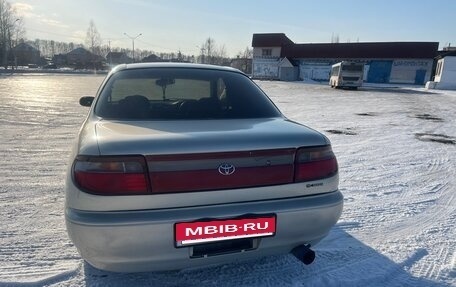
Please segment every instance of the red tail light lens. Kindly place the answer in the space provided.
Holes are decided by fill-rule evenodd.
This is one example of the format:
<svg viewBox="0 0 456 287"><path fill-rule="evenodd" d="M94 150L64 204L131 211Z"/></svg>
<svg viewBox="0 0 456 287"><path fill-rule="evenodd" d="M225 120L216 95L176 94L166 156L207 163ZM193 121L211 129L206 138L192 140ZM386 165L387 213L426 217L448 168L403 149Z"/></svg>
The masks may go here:
<svg viewBox="0 0 456 287"><path fill-rule="evenodd" d="M140 156L130 156L128 157L79 157L75 160L73 168L74 181L80 188L89 193L100 195L129 195L148 194L148 185L145 159Z"/></svg>
<svg viewBox="0 0 456 287"><path fill-rule="evenodd" d="M338 166L336 158L330 146L323 146L325 147L303 148L298 149L296 157L295 182L309 181L316 180L333 176L338 173Z"/></svg>

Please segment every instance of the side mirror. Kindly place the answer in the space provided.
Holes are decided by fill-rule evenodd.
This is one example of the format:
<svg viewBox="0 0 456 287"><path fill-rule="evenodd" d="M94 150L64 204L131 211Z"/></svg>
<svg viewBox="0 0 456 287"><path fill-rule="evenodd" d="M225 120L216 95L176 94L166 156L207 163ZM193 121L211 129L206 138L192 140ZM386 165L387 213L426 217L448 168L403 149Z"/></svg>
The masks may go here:
<svg viewBox="0 0 456 287"><path fill-rule="evenodd" d="M81 106L90 107L92 105L94 98L93 96L85 96L80 98L79 102Z"/></svg>

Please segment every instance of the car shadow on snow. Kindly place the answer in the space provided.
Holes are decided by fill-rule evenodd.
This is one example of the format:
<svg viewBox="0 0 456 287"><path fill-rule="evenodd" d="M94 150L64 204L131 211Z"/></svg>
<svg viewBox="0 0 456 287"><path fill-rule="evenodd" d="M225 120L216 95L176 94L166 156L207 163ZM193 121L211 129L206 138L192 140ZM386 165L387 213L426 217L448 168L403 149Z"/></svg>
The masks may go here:
<svg viewBox="0 0 456 287"><path fill-rule="evenodd" d="M351 228L357 223L339 223L315 249L317 256L313 264L306 266L291 255L270 256L255 260L239 263L233 263L212 267L163 272L133 273L119 273L107 272L96 269L85 263L84 271L85 275L85 282L87 286L208 286L446 286L439 283L421 278L414 277L405 270L427 255L427 251L423 248L418 250L404 262L397 263L386 257L349 234L346 230Z"/></svg>

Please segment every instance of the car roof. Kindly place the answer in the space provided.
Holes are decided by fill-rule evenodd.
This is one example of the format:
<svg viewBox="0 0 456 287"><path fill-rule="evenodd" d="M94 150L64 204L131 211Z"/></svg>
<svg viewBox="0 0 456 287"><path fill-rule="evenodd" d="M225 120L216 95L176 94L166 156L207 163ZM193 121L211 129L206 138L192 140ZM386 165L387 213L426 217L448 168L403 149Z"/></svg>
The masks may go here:
<svg viewBox="0 0 456 287"><path fill-rule="evenodd" d="M243 74L244 73L239 70L231 67L203 64L188 63L166 62L156 62L152 63L144 63L122 64L117 66L112 69L110 73L117 72L123 70L141 69L154 68L179 68L200 69L208 69L222 71L226 71L235 72Z"/></svg>

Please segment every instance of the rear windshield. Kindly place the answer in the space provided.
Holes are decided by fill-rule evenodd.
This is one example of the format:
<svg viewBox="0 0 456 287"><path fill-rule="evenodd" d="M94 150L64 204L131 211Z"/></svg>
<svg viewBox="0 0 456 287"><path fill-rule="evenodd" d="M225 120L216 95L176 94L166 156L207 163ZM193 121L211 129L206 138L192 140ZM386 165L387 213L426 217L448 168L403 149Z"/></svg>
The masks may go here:
<svg viewBox="0 0 456 287"><path fill-rule="evenodd" d="M224 119L277 117L281 114L265 94L246 76L235 72L213 70L209 69L179 68L148 68L118 71L105 83L95 107L95 114L101 117L113 119L130 119L153 120L180 119Z"/></svg>

